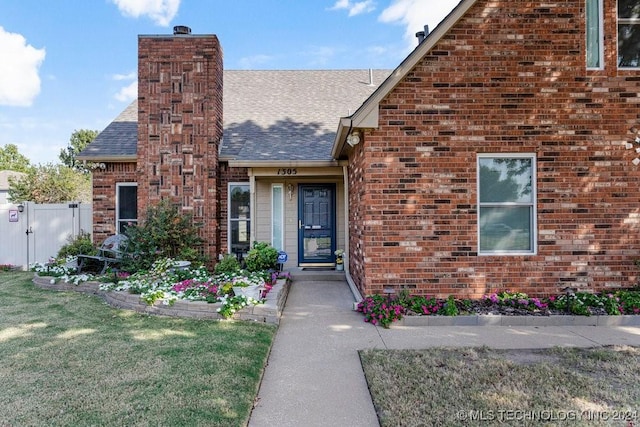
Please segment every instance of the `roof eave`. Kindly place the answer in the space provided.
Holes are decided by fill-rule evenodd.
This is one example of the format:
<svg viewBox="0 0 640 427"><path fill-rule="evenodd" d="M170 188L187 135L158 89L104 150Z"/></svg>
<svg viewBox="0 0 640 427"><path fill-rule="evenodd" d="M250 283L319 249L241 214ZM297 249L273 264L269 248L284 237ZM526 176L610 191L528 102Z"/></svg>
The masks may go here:
<svg viewBox="0 0 640 427"><path fill-rule="evenodd" d="M342 166L342 162L335 160L271 160L267 161L259 160L246 160L226 159L230 167L264 168L284 167L289 168L300 168L307 167L311 168L326 167L331 167Z"/></svg>
<svg viewBox="0 0 640 427"><path fill-rule="evenodd" d="M418 63L449 31L462 16L475 4L477 0L462 0L438 25L400 64L391 74L351 116L341 118L332 151L332 157L339 158L345 150L346 138L352 129L378 128L378 116L379 104L405 77Z"/></svg>
<svg viewBox="0 0 640 427"><path fill-rule="evenodd" d="M116 163L122 163L137 162L137 155L130 155L108 156L95 156L97 155L85 156L79 155L75 158L78 160L88 162L93 162Z"/></svg>
<svg viewBox="0 0 640 427"><path fill-rule="evenodd" d="M344 151L346 143L346 140L350 131L352 130L352 116L348 117L344 117L340 118L338 129L335 137L331 155L335 159L339 159Z"/></svg>

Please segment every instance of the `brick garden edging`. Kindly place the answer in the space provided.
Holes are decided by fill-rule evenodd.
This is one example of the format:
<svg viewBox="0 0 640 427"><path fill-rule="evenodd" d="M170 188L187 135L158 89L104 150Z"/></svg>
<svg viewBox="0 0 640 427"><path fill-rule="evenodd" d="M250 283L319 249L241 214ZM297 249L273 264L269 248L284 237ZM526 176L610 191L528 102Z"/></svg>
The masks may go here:
<svg viewBox="0 0 640 427"><path fill-rule="evenodd" d="M396 326L510 326L514 327L523 326L600 326L604 327L623 326L640 326L640 316L634 315L600 316L550 315L552 316L514 316L492 315L460 315L458 316L406 316L391 325L391 327Z"/></svg>
<svg viewBox="0 0 640 427"><path fill-rule="evenodd" d="M220 306L220 302L214 304L201 301L177 301L171 306L163 304L159 302L151 306L140 299L140 295L132 294L127 292L101 291L98 282L84 282L78 285L62 282L51 283L52 278L35 274L32 282L41 289L60 291L75 291L95 295L102 298L110 305L117 308L126 309L148 314L190 318L221 320L225 319L216 311ZM235 313L232 318L236 320L254 321L278 325L288 294L291 282L285 279L279 279L267 295L264 303L247 307Z"/></svg>

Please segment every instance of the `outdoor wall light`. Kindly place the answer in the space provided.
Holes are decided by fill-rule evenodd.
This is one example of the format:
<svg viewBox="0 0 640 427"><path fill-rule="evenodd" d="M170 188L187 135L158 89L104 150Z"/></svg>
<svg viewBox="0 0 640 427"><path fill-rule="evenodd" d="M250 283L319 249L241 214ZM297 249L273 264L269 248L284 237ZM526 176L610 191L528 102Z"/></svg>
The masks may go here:
<svg viewBox="0 0 640 427"><path fill-rule="evenodd" d="M24 211L24 206L22 203L18 205L17 208L20 213L23 213Z"/></svg>
<svg viewBox="0 0 640 427"><path fill-rule="evenodd" d="M359 132L352 132L347 138L346 142L352 147L356 146L360 141L360 136Z"/></svg>
<svg viewBox="0 0 640 427"><path fill-rule="evenodd" d="M293 184L289 183L288 185L287 183L287 190L290 202L292 200L294 191L294 187Z"/></svg>

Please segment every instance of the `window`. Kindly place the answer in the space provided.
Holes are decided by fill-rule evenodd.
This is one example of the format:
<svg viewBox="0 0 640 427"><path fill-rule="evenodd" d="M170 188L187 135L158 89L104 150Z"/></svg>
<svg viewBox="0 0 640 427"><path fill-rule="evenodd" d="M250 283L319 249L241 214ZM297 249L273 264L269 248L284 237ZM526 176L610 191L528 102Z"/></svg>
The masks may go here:
<svg viewBox="0 0 640 427"><path fill-rule="evenodd" d="M622 68L636 68L640 67L640 0L618 0L618 66Z"/></svg>
<svg viewBox="0 0 640 427"><path fill-rule="evenodd" d="M272 246L279 250L284 250L284 193L282 184L272 184Z"/></svg>
<svg viewBox="0 0 640 427"><path fill-rule="evenodd" d="M586 22L587 68L602 68L603 58L603 39L602 22L603 24L602 0L586 0Z"/></svg>
<svg viewBox="0 0 640 427"><path fill-rule="evenodd" d="M116 228L118 234L123 233L128 225L137 223L137 183L118 183L116 186Z"/></svg>
<svg viewBox="0 0 640 427"><path fill-rule="evenodd" d="M479 254L511 254L515 255L535 253L536 220L535 203L535 156L531 154L524 154L502 155L479 155L478 160L478 181L479 209L478 226Z"/></svg>
<svg viewBox="0 0 640 427"><path fill-rule="evenodd" d="M231 183L229 186L228 214L229 220L229 251L237 255L247 253L250 248L250 185L247 183Z"/></svg>

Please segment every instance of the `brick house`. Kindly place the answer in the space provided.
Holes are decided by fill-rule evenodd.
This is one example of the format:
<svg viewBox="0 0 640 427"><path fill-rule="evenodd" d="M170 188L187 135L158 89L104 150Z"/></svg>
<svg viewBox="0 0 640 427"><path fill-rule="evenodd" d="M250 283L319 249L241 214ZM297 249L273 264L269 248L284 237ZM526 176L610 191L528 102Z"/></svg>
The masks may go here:
<svg viewBox="0 0 640 427"><path fill-rule="evenodd" d="M217 185L204 183L202 188L214 193L211 212L203 205L201 214L219 213L212 221L212 251L227 250L227 235L237 219L233 207L226 215L230 182L248 181L251 240L267 240L293 254L288 266L332 264L331 250L344 245L348 256L347 277L357 294L381 293L389 287L430 295L476 297L493 290L519 290L534 295L554 294L566 286L595 291L636 285L640 246L637 235L640 224L639 155L640 139L640 0L568 0L537 5L519 0L463 0L378 87L369 85L370 95L346 114L338 112L326 135L331 137L326 158L312 158L303 140L287 139L289 151L280 149L279 129L244 142L227 109L227 70L225 74L224 129L218 158L214 149L217 134L192 153L185 153L185 137L176 145L169 130L188 123L173 123L172 109L185 108L170 101L181 74L165 72L143 64L156 51L144 53L145 37L141 37L140 95L138 102L138 150L127 163L107 163L95 173L96 233L113 231L115 182L146 182L151 190L138 191L138 208L164 194L182 200L182 206L200 214L199 199L179 192L191 191L189 170L198 170L194 177L218 177ZM307 95L309 88L273 87L272 101L281 106ZM150 123L147 117L149 92L160 98L160 111ZM324 227L306 218L333 218L335 234L327 238ZM165 46L182 42L183 36L149 38ZM160 137L148 142L147 127ZM140 151L156 150L155 159ZM200 122L194 117L190 123L195 130ZM331 93L331 86L313 88ZM254 94L250 92L244 102L250 104ZM318 96L316 106L320 107L325 98ZM91 161L91 146L84 158ZM174 170L171 178L161 178Z"/></svg>
<svg viewBox="0 0 640 427"><path fill-rule="evenodd" d="M344 179L348 162L332 159L331 152L339 117L352 114L389 74L390 70L223 71L221 48L216 35L192 35L187 27L175 27L173 35L139 35L138 99L129 105L77 158L93 165L93 184L94 240L99 242L143 217L149 206L167 198L193 216L206 242L208 255L212 260L224 253L244 254L253 241L266 241L289 255L286 267L335 267L335 249L346 247L346 227Z"/></svg>

